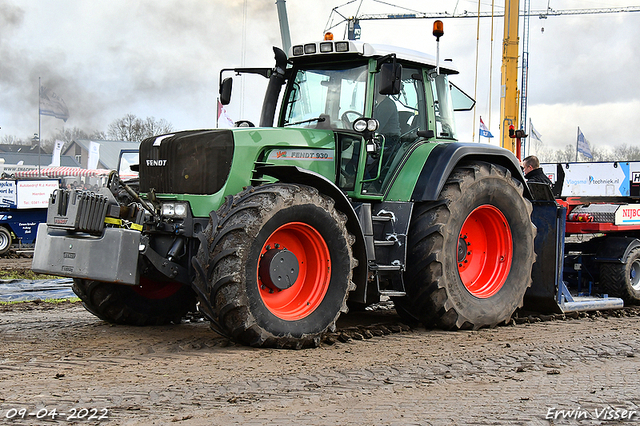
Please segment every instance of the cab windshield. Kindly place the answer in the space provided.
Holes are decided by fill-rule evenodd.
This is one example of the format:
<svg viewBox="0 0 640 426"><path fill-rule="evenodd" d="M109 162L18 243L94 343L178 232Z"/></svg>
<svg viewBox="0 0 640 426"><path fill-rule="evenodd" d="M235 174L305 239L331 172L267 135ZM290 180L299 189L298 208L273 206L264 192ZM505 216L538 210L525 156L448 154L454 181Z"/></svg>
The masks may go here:
<svg viewBox="0 0 640 426"><path fill-rule="evenodd" d="M367 65L347 67L340 63L340 68L322 67L298 70L290 85L285 99L286 103L282 125L309 128L336 129L350 129L354 120L364 114L366 93L367 71Z"/></svg>

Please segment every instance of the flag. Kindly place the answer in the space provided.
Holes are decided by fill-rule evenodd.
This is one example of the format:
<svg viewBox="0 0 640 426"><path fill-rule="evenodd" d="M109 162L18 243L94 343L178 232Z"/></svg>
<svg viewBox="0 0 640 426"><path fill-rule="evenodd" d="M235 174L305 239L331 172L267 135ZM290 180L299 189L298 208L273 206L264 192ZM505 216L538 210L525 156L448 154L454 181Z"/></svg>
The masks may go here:
<svg viewBox="0 0 640 426"><path fill-rule="evenodd" d="M233 121L229 116L226 110L226 109L218 99L217 105L218 103L218 128L230 128L234 126L234 122Z"/></svg>
<svg viewBox="0 0 640 426"><path fill-rule="evenodd" d="M90 144L87 165L87 169L97 169L98 162L99 158L99 153L100 145L98 142L90 141Z"/></svg>
<svg viewBox="0 0 640 426"><path fill-rule="evenodd" d="M580 130L578 126L577 147L577 152L583 154L585 157L593 159L590 149L588 142L584 136L584 135Z"/></svg>
<svg viewBox="0 0 640 426"><path fill-rule="evenodd" d="M529 120L529 129L531 138L539 141L542 142L541 137L541 136L534 128L531 120Z"/></svg>
<svg viewBox="0 0 640 426"><path fill-rule="evenodd" d="M60 161L61 151L64 144L64 141L56 140L55 143L52 155L52 163L48 166L51 167L59 167L60 165Z"/></svg>
<svg viewBox="0 0 640 426"><path fill-rule="evenodd" d="M480 118L480 125L479 136L489 138L493 138L493 136L490 132L489 130L484 123L481 117Z"/></svg>
<svg viewBox="0 0 640 426"><path fill-rule="evenodd" d="M56 118L61 119L66 122L69 117L69 111L63 99L50 90L43 86L40 86L40 94L39 109L40 115L52 116Z"/></svg>

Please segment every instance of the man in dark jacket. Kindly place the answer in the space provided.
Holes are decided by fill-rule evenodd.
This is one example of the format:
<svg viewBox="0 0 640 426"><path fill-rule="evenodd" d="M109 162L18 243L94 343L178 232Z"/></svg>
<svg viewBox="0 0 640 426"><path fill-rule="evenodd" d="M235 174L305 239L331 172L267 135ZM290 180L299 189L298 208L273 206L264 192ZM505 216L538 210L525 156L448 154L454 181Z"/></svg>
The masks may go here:
<svg viewBox="0 0 640 426"><path fill-rule="evenodd" d="M545 183L552 187L553 185L549 178L545 174L543 170L540 166L539 159L535 156L532 155L525 158L522 163L523 171L528 182L536 182Z"/></svg>

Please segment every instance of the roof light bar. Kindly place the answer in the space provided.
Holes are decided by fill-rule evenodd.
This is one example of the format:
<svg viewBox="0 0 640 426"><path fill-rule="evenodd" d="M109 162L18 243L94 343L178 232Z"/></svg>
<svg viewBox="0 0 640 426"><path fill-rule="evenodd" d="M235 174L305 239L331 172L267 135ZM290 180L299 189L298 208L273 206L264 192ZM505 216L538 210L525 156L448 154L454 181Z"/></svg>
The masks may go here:
<svg viewBox="0 0 640 426"><path fill-rule="evenodd" d="M302 45L296 45L292 47L292 56L298 56L311 55L321 53L331 53L335 52L339 53L358 52L348 41L324 41L317 43L310 43Z"/></svg>

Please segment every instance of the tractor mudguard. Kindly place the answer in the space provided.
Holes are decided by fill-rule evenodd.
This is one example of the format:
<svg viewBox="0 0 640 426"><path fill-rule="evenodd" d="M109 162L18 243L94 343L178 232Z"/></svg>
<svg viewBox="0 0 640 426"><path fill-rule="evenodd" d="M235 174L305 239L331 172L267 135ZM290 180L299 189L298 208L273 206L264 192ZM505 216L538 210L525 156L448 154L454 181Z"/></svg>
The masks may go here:
<svg viewBox="0 0 640 426"><path fill-rule="evenodd" d="M640 240L632 237L608 237L603 240L599 246L594 259L595 262L604 263L625 263L630 252L634 249L640 247Z"/></svg>
<svg viewBox="0 0 640 426"><path fill-rule="evenodd" d="M415 202L424 201L432 201L437 199L446 181L457 164L464 160L482 161L499 165L508 169L513 177L522 183L524 187L524 197L531 200L531 195L524 178L517 158L509 151L503 148L484 144L458 143L441 143L432 150L423 167L413 192L411 200Z"/></svg>
<svg viewBox="0 0 640 426"><path fill-rule="evenodd" d="M357 215L351 203L344 193L331 181L318 173L295 166L272 166L267 165L255 167L257 172L277 179L282 182L303 184L317 188L323 194L332 197L338 210L346 215L348 219L346 225L349 232L354 236L356 240L352 247L353 251L353 256L358 260L358 265L353 272L353 281L359 288L353 292L357 293L366 282L367 278L367 261L364 235Z"/></svg>

